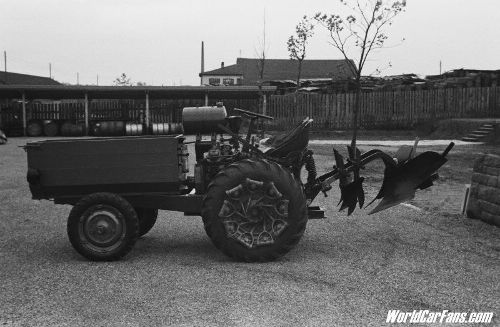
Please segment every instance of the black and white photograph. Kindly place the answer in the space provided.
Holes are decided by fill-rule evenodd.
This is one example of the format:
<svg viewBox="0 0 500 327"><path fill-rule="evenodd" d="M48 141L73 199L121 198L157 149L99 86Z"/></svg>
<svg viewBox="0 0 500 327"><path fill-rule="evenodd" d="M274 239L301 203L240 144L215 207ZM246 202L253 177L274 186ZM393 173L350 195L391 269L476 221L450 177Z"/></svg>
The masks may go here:
<svg viewBox="0 0 500 327"><path fill-rule="evenodd" d="M253 326L500 326L500 2L496 0L210 0L0 0L0 327L30 326Z"/></svg>

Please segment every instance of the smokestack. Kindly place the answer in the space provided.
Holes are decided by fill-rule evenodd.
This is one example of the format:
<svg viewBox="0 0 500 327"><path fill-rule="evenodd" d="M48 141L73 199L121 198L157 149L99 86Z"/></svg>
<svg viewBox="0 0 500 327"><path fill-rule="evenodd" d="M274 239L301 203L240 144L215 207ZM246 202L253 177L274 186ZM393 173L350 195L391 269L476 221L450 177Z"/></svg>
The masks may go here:
<svg viewBox="0 0 500 327"><path fill-rule="evenodd" d="M202 40L201 49L201 73L205 72L204 71L204 43Z"/></svg>
<svg viewBox="0 0 500 327"><path fill-rule="evenodd" d="M224 62L221 62L221 68L224 68Z"/></svg>
<svg viewBox="0 0 500 327"><path fill-rule="evenodd" d="M203 85L203 79L201 75L201 73L204 73L204 41L202 41L201 46L201 66L200 81L200 85Z"/></svg>

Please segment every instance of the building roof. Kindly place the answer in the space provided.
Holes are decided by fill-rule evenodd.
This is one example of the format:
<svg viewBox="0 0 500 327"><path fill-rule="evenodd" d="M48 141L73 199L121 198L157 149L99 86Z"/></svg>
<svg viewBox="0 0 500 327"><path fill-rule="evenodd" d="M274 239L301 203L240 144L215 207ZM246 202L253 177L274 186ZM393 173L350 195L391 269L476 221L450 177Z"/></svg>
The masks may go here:
<svg viewBox="0 0 500 327"><path fill-rule="evenodd" d="M60 85L60 83L50 78L46 77L32 75L16 73L0 71L0 85Z"/></svg>
<svg viewBox="0 0 500 327"><path fill-rule="evenodd" d="M307 79L316 78L337 78L344 79L350 77L354 77L346 60L309 60L305 59L302 64L301 78ZM232 65L199 74L200 76L207 75L243 75L243 83L246 85L255 84L260 80L259 75L259 71L260 59L246 58L237 58L237 63ZM264 65L264 74L263 81L277 80L294 79L297 74L298 66L298 61L289 59L266 59Z"/></svg>
<svg viewBox="0 0 500 327"><path fill-rule="evenodd" d="M232 65L223 67L217 69L202 73L200 73L200 77L204 75L209 75L222 76L233 75L231 76L238 75L243 75L243 71L239 65L235 64L236 65Z"/></svg>
<svg viewBox="0 0 500 327"><path fill-rule="evenodd" d="M84 99L86 94L89 99L145 99L147 93L150 99L173 99L196 98L202 99L207 96L213 99L249 99L258 98L261 92L268 93L274 93L277 87L269 86L263 87L260 89L256 86L225 86L221 87L213 86L169 86L165 87L155 86L81 86L53 85L42 86L28 85L0 85L0 99L4 98L19 99L24 94L27 99Z"/></svg>

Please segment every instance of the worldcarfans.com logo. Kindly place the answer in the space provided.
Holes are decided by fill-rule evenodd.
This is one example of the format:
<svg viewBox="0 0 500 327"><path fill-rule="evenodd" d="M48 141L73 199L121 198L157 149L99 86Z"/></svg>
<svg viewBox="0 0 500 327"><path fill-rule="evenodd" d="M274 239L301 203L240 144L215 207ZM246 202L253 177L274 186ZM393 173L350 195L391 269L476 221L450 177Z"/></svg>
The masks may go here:
<svg viewBox="0 0 500 327"><path fill-rule="evenodd" d="M439 312L435 312L427 310L414 310L411 312L405 312L398 310L389 310L387 316L386 322L389 323L430 323L434 324L438 323L443 324L451 323L456 324L462 323L466 324L477 323L491 323L494 315L493 312L451 312L448 310L444 310Z"/></svg>

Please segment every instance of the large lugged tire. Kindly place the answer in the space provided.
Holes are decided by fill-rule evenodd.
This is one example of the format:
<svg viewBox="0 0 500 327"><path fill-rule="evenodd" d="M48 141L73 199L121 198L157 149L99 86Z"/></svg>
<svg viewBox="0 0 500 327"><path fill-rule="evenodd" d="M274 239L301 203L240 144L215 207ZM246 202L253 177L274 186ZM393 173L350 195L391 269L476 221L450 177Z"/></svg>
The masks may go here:
<svg viewBox="0 0 500 327"><path fill-rule="evenodd" d="M68 218L67 229L69 239L72 245L78 253L87 258L94 261L107 261L118 260L127 254L133 247L138 237L139 229L139 221L136 212L129 202L118 195L110 193L95 193L86 196L79 200L72 209Z"/></svg>
<svg viewBox="0 0 500 327"><path fill-rule="evenodd" d="M218 174L210 184L202 208L202 214L205 230L215 246L225 254L238 261L255 262L265 262L275 260L290 251L300 240L305 230L307 222L306 200L301 186L291 173L275 163L264 160L245 160L233 164L227 167Z"/></svg>
<svg viewBox="0 0 500 327"><path fill-rule="evenodd" d="M138 236L140 237L148 233L153 227L154 226L158 216L158 209L146 208L135 208L139 221L139 234Z"/></svg>

